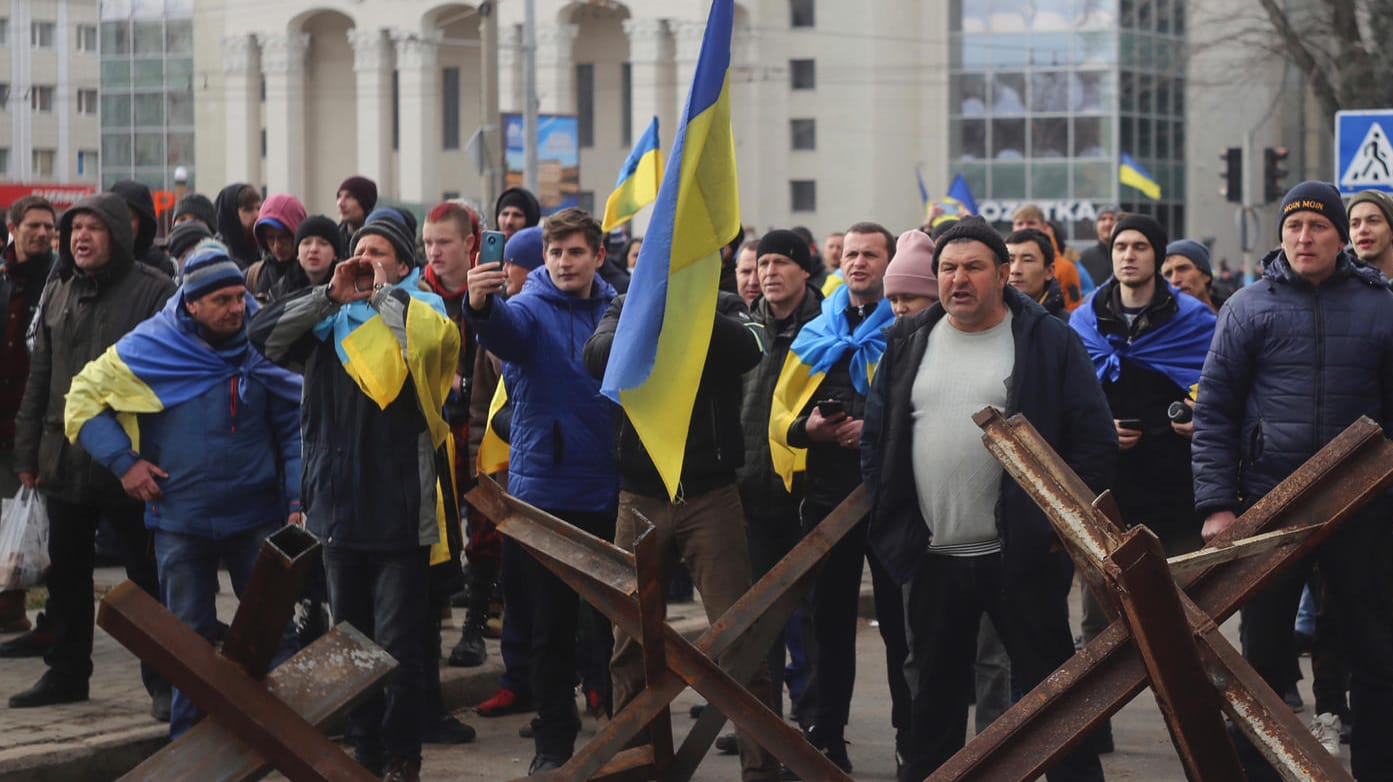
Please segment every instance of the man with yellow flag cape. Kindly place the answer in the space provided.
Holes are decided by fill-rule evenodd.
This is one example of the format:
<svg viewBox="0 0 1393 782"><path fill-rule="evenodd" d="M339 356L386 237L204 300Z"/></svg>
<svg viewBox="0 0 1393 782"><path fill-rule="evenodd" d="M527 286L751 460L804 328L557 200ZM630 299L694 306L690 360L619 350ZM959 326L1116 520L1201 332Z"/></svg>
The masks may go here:
<svg viewBox="0 0 1393 782"><path fill-rule="evenodd" d="M417 289L420 271L414 264L414 239L397 213L378 209L353 237L349 258L338 265L330 282L266 308L251 324L251 340L270 361L304 370L302 499L309 529L322 539L330 603L335 617L363 630L398 661L399 669L385 692L354 708L349 727L357 759L371 770L393 772L415 779L420 767L422 692L425 635L429 563L448 560L444 536L459 533L452 477L453 442L442 412L458 361L459 329L447 318L440 296Z"/></svg>

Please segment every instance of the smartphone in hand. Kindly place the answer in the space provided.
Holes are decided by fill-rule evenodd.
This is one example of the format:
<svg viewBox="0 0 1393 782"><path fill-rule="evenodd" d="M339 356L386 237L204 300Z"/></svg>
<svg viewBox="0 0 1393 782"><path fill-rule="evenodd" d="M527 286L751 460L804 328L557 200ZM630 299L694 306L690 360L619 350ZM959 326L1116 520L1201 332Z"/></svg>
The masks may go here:
<svg viewBox="0 0 1393 782"><path fill-rule="evenodd" d="M815 406L823 418L832 418L846 413L845 406L842 401L834 399L827 399L815 403Z"/></svg>
<svg viewBox="0 0 1393 782"><path fill-rule="evenodd" d="M477 265L483 265L489 263L502 263L504 259L504 249L506 238L503 232L490 230L481 232L480 247Z"/></svg>

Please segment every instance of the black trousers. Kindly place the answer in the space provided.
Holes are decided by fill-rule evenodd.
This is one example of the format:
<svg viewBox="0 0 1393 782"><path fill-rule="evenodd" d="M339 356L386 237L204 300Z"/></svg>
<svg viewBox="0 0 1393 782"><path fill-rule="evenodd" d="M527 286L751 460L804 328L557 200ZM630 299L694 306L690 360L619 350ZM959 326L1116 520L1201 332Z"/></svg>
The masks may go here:
<svg viewBox="0 0 1393 782"><path fill-rule="evenodd" d="M530 670L531 689L537 711L533 724L536 753L561 758L569 758L573 753L575 739L580 727L579 715L575 704L576 648L580 601L576 592L532 556L524 556L524 578L529 588L532 611ZM546 512L606 541L614 540L615 512L587 512L550 509Z"/></svg>
<svg viewBox="0 0 1393 782"><path fill-rule="evenodd" d="M1386 495L1368 505L1349 520L1310 557L1287 571L1244 606L1241 631L1245 657L1277 693L1289 683L1291 661L1295 655L1293 624L1303 586L1317 561L1325 581L1328 603L1337 607L1339 646L1349 673L1353 732L1351 738L1351 770L1359 781L1393 780L1393 566L1393 502ZM1250 782L1279 778L1248 746L1241 747Z"/></svg>
<svg viewBox="0 0 1393 782"><path fill-rule="evenodd" d="M964 746L971 684L981 615L985 612L991 619L1011 660L1013 677L1021 690L1030 690L1074 654L1066 602L1072 579L1072 565L1064 555L1044 555L1034 573L1017 575L1007 587L1000 553L967 558L925 554L905 592L909 656L904 668L912 698L910 735L906 762L899 777L902 782L923 780ZM1096 751L1086 741L1045 773L1050 782L1101 782L1104 776Z"/></svg>
<svg viewBox="0 0 1393 782"><path fill-rule="evenodd" d="M49 551L52 563L47 578L49 592L45 608L46 616L53 635L53 642L44 659L54 674L74 680L89 680L93 672L92 656L95 614L94 594L95 536L99 520L106 518L114 531L127 576L155 599L160 600L156 563L144 523L144 506L136 501L98 504L69 502L49 495L46 500L50 526ZM170 685L143 663L140 674L148 692L167 691Z"/></svg>
<svg viewBox="0 0 1393 782"><path fill-rule="evenodd" d="M802 535L801 525L796 517L751 516L747 521L747 542L751 561L752 577L756 582L774 567L797 543ZM784 676L786 657L786 637L784 629L780 628L769 649L767 661L773 686L774 709L781 717L784 713L783 706ZM790 704L800 723L806 726L812 723L812 714L804 715L798 713L798 702ZM808 603L806 594L803 603Z"/></svg>

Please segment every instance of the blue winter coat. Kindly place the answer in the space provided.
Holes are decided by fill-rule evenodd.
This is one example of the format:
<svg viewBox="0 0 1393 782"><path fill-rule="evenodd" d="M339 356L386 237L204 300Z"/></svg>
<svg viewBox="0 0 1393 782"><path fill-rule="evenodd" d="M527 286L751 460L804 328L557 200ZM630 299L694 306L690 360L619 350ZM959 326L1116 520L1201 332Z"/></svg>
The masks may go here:
<svg viewBox="0 0 1393 782"><path fill-rule="evenodd" d="M503 375L512 408L510 440L509 493L535 506L553 510L601 512L617 507L618 471L612 460L616 407L600 393L600 382L586 371L581 352L616 295L614 289L597 274L588 299L567 294L554 285L544 265L530 272L520 293L507 300L491 295L482 313L466 306L466 317L478 336L479 343L503 361Z"/></svg>
<svg viewBox="0 0 1393 782"><path fill-rule="evenodd" d="M1263 259L1264 274L1261 280L1238 291L1219 312L1215 336L1203 368L1194 415L1195 428L1192 449L1196 510L1202 514L1235 509L1262 497L1360 416L1369 416L1383 425L1387 435L1393 418L1393 293L1378 270L1359 264L1343 250L1333 276L1315 287L1292 270L1282 250L1276 250Z"/></svg>

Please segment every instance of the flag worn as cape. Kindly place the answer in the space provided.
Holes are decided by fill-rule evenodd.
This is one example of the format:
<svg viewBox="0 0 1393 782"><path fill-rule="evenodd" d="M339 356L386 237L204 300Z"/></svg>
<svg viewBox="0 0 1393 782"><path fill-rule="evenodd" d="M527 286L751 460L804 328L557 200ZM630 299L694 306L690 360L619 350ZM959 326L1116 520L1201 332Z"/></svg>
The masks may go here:
<svg viewBox="0 0 1393 782"><path fill-rule="evenodd" d="M677 496L693 404L709 348L721 268L720 250L741 231L734 142L730 116L729 62L734 10L732 0L713 0L686 105L617 329L601 392L620 404L648 453L673 500Z"/></svg>
<svg viewBox="0 0 1393 782"><path fill-rule="evenodd" d="M794 475L806 468L806 450L788 445L788 429L813 399L827 372L847 353L851 353L851 380L858 394L867 395L877 365L886 348L884 329L895 319L888 300L882 298L869 316L852 331L845 315L850 302L850 291L842 285L822 302L820 315L802 328L790 348L774 390L769 427L771 454L774 469L782 477L787 490L792 491Z"/></svg>
<svg viewBox="0 0 1393 782"><path fill-rule="evenodd" d="M1145 368L1164 374L1182 389L1189 389L1197 383L1215 331L1216 317L1207 305L1192 297L1170 288L1179 306L1176 314L1156 328L1129 342L1126 337L1114 334L1104 334L1100 331L1092 297L1074 311L1070 318L1070 325L1080 336L1091 358L1100 381L1115 382L1120 378L1122 360L1127 359Z"/></svg>

